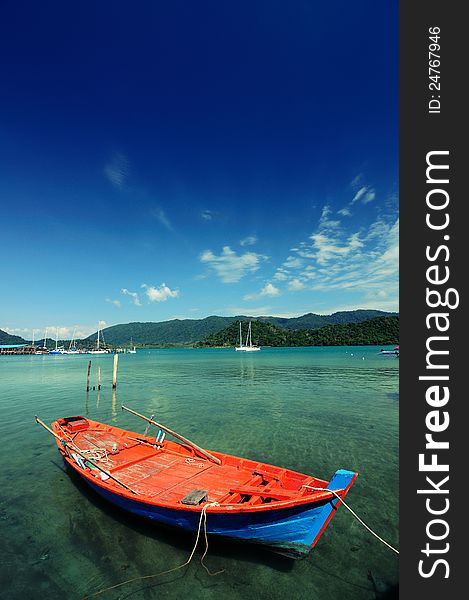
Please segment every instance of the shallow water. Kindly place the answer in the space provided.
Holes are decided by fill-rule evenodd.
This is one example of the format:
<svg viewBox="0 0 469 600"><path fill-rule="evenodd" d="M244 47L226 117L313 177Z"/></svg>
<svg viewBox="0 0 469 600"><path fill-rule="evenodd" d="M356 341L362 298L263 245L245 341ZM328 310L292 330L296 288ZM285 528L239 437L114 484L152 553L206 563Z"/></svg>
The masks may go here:
<svg viewBox="0 0 469 600"><path fill-rule="evenodd" d="M205 447L305 472L328 480L339 467L359 471L359 475L346 500L364 521L394 546L398 546L398 359L379 355L379 347L320 348L264 349L255 355L217 349L140 350L136 355L119 355L118 392L111 393L112 356L0 356L0 437L3 457L0 473L0 529L3 549L0 561L0 585L3 598L77 599L125 580L166 571L186 562L194 544L195 536L149 524L110 507L65 470L51 435L33 421L35 413L48 424L58 417L79 414L143 433L144 422L120 410L121 403L151 416ZM136 581L94 597L105 599L245 599L368 599L393 597L398 581L398 557L375 539L342 506L311 553L305 560L293 561L254 546L210 539L206 564L212 572L224 569L223 573L210 577L201 565L202 543L189 566L155 578ZM97 367L101 368L102 390L85 392L87 364L92 359L91 385L96 385Z"/></svg>

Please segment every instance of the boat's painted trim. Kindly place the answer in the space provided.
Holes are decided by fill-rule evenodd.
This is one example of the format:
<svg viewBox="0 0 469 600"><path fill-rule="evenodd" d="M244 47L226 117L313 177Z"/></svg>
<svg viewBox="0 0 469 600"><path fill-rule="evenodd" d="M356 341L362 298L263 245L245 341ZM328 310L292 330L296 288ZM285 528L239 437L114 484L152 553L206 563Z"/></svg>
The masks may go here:
<svg viewBox="0 0 469 600"><path fill-rule="evenodd" d="M306 504L296 504L268 510L235 512L228 509L221 512L219 507L207 509L207 534L220 536L262 544L270 547L274 550L292 557L299 557L308 553L321 536L339 504L339 500L335 498ZM201 513L201 506L196 510L170 508L127 497L98 485L88 477L84 477L84 472L73 466L74 470L81 475L85 482L101 496L115 505L141 517L166 525L190 531L197 531ZM348 491L358 474L350 471L338 470L328 485L329 489Z"/></svg>

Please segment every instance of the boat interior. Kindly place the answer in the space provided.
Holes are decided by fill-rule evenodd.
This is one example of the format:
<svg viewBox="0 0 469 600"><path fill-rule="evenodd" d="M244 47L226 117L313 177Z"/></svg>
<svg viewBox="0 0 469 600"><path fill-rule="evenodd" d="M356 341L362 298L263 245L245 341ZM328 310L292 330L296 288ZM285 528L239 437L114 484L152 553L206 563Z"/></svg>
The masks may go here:
<svg viewBox="0 0 469 600"><path fill-rule="evenodd" d="M58 442L59 448L70 462L76 461L79 467L109 483L115 489L120 486L112 479L107 479L107 473L149 502L196 505L207 501L227 505L243 505L252 506L307 498L319 501L331 497L331 492L310 489L304 485L324 489L327 485L326 481L285 469L216 452L211 453L222 462L217 464L190 446L164 439L160 432L155 436L142 435L92 421L80 416L57 420L53 425L55 432L70 445L65 448ZM73 447L80 451L82 457L73 454Z"/></svg>

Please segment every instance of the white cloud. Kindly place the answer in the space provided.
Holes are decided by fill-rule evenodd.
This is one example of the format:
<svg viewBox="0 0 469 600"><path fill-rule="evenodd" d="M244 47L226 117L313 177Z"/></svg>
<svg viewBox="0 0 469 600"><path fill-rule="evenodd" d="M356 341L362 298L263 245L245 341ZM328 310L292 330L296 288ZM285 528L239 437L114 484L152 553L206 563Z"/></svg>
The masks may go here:
<svg viewBox="0 0 469 600"><path fill-rule="evenodd" d="M114 187L120 190L124 187L129 171L129 163L127 158L122 152L115 152L112 157L110 162L104 167L104 174Z"/></svg>
<svg viewBox="0 0 469 600"><path fill-rule="evenodd" d="M363 204L366 204L374 200L376 196L376 194L374 190L372 189L370 189L365 195L362 201Z"/></svg>
<svg viewBox="0 0 469 600"><path fill-rule="evenodd" d="M288 284L288 289L291 291L297 291L302 290L305 288L305 284L299 279L297 278L293 278Z"/></svg>
<svg viewBox="0 0 469 600"><path fill-rule="evenodd" d="M300 259L300 258L293 256L289 256L283 264L284 269L290 269L299 268L304 265L303 260Z"/></svg>
<svg viewBox="0 0 469 600"><path fill-rule="evenodd" d="M164 210L158 207L153 210L152 213L155 218L166 228L171 231L173 231L173 228L171 223Z"/></svg>
<svg viewBox="0 0 469 600"><path fill-rule="evenodd" d="M274 276L273 277L274 280L279 281L284 281L288 279L288 271L280 267L281 268L278 268Z"/></svg>
<svg viewBox="0 0 469 600"><path fill-rule="evenodd" d="M177 298L179 295L179 290L172 290L163 282L159 287L151 286L144 284L143 283L141 287L145 289L145 293L147 297L150 302L162 302L167 300L170 298Z"/></svg>
<svg viewBox="0 0 469 600"><path fill-rule="evenodd" d="M247 274L257 271L260 267L261 262L267 260L267 257L257 253L249 252L239 255L228 246L224 246L222 250L221 254L217 256L210 250L204 251L200 257L201 262L208 265L218 276L223 283L233 283L237 282Z"/></svg>
<svg viewBox="0 0 469 600"><path fill-rule="evenodd" d="M280 290L270 283L267 283L261 291L260 294L262 296L277 296L280 294Z"/></svg>
<svg viewBox="0 0 469 600"><path fill-rule="evenodd" d="M359 200L367 191L367 186L362 186L356 193L351 202L351 204L353 204Z"/></svg>
<svg viewBox="0 0 469 600"><path fill-rule="evenodd" d="M372 201L376 198L376 193L374 189L370 186L365 185L358 190L350 203L352 205L359 201L363 204L367 204Z"/></svg>
<svg viewBox="0 0 469 600"><path fill-rule="evenodd" d="M248 246L256 244L258 240L256 236L254 235L250 235L243 239L239 242L241 246Z"/></svg>
<svg viewBox="0 0 469 600"><path fill-rule="evenodd" d="M273 280L285 282L289 292L305 289L323 292L337 291L361 293L363 300L359 306L372 306L386 310L389 306L397 306L398 286L398 240L399 222L394 211L386 216L382 214L371 224L354 231L344 227L330 218L330 209L326 206L323 210L316 230L312 233L307 241L301 241L290 250L291 253L275 273ZM386 290L389 294L388 298L383 297L382 290Z"/></svg>
<svg viewBox="0 0 469 600"><path fill-rule="evenodd" d="M224 308L221 312L230 316L244 315L249 316L264 316L268 315L271 310L271 306L251 307L232 306Z"/></svg>
<svg viewBox="0 0 469 600"><path fill-rule="evenodd" d="M340 226L340 221L330 219L329 217L332 213L331 208L327 205L323 207L320 219L320 227L332 229L336 228Z"/></svg>
<svg viewBox="0 0 469 600"><path fill-rule="evenodd" d="M47 327L35 328L25 328L13 328L6 326L0 326L2 330L13 335L17 335L22 337L27 340L32 340L34 331L34 340L36 341L45 339L44 338L45 333L48 339L55 340L58 332L58 340L71 340L73 336L76 339L82 339L87 337L96 331L98 325L95 324L91 325L80 325L66 326L48 325ZM100 321L100 327L106 327L106 321Z"/></svg>
<svg viewBox="0 0 469 600"><path fill-rule="evenodd" d="M201 215L200 215L203 220L209 221L213 219L215 213L213 211L209 210L206 210L202 211Z"/></svg>
<svg viewBox="0 0 469 600"><path fill-rule="evenodd" d="M249 294L243 297L244 300L254 300L258 299L262 297L275 297L280 295L280 290L271 283L267 283L260 291L259 293L255 294Z"/></svg>
<svg viewBox="0 0 469 600"><path fill-rule="evenodd" d="M106 302L107 302L116 306L117 307L121 307L121 301L117 299L114 299L106 298Z"/></svg>
<svg viewBox="0 0 469 600"><path fill-rule="evenodd" d="M341 216L351 216L352 214L350 210L346 207L344 207L338 211L338 214Z"/></svg>
<svg viewBox="0 0 469 600"><path fill-rule="evenodd" d="M140 301L138 293L130 291L125 288L121 288L121 293L128 296L132 298L132 302L137 306L142 306L141 302Z"/></svg>
<svg viewBox="0 0 469 600"><path fill-rule="evenodd" d="M362 186L361 185L363 180L363 175L364 174L360 173L351 181L350 185L353 189L357 189Z"/></svg>

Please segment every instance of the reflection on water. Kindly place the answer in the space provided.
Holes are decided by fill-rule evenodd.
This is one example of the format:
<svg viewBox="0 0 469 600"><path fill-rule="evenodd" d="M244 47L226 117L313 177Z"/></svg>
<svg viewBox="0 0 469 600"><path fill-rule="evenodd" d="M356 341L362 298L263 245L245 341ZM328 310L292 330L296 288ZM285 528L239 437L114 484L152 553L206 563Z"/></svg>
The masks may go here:
<svg viewBox="0 0 469 600"><path fill-rule="evenodd" d="M5 460L0 471L0 526L4 549L0 569L5 597L12 599L29 597L77 598L120 581L165 570L184 563L194 543L193 536L149 525L112 508L65 472L50 435L34 423L34 413L49 423L57 417L84 413L91 418L131 429L144 428L137 418L120 410L121 403L164 423L202 446L280 465L328 479L338 467L357 469L360 475L349 496L350 504L379 534L398 546L398 361L385 360L376 348L312 348L304 349L265 349L251 356L229 350L159 350L121 356L117 391L112 389L112 359L108 356L92 358L92 374L101 369L101 389L86 391L88 357L72 356L0 357L0 432ZM268 598L374 599L396 587L398 575L396 556L373 539L347 512L340 509L316 548L307 559L295 563L255 547L211 540L207 562L212 570L226 569L220 576L209 578L195 558L188 568L154 580L132 584L116 593L103 594L101 598L182 598L190 588L192 598Z"/></svg>

